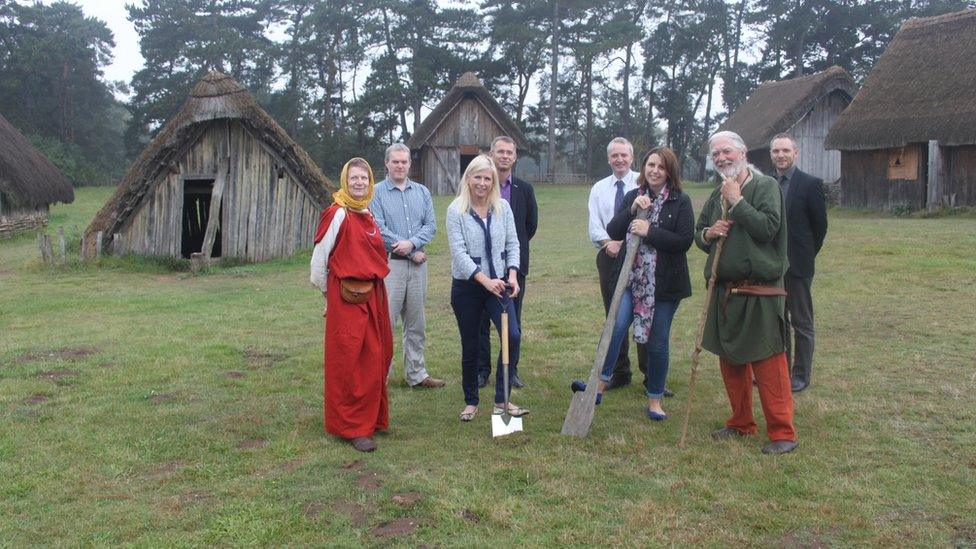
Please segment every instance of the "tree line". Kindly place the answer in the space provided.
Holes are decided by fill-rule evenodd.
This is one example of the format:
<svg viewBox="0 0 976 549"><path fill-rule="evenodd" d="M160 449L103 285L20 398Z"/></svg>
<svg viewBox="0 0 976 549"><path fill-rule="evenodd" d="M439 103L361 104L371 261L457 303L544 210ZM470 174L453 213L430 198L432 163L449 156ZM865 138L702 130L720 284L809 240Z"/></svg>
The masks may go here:
<svg viewBox="0 0 976 549"><path fill-rule="evenodd" d="M407 139L462 72L474 70L530 137L533 155L561 159L561 169L596 176L605 170L604 145L615 135L627 136L641 150L656 144L670 145L684 160L697 163L704 140L761 82L803 75L840 64L862 81L905 19L966 9L967 0L459 0L153 0L125 7L138 34L145 65L129 82L106 82L102 70L112 61L113 36L103 21L85 16L79 6L63 0L47 5L0 1L0 112L31 139L79 185L117 177L182 103L193 84L210 68L227 72L240 82L328 174L352 154L378 159L387 143ZM131 97L126 103L115 100L115 91Z"/></svg>

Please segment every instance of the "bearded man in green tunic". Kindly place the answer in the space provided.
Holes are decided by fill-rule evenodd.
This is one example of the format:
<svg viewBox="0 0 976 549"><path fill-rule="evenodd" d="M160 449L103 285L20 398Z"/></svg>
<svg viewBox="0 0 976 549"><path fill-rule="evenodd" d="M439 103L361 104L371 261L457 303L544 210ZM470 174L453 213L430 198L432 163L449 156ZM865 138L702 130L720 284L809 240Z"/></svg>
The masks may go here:
<svg viewBox="0 0 976 549"><path fill-rule="evenodd" d="M715 181L716 187L703 207L696 226L695 243L709 255L704 271L706 281L710 278L717 245L724 238L723 250L718 263L715 295L707 315L702 346L720 357L720 367L733 413L724 426L712 433L713 438L722 439L754 434L758 431L752 412L752 380L756 380L770 443L763 448L763 453L778 454L792 451L796 446L791 385L785 352L785 295L783 278L787 268L787 231L782 198L777 180L762 174L747 163L747 148L741 137L732 132L722 131L709 138L710 155L718 172Z"/></svg>

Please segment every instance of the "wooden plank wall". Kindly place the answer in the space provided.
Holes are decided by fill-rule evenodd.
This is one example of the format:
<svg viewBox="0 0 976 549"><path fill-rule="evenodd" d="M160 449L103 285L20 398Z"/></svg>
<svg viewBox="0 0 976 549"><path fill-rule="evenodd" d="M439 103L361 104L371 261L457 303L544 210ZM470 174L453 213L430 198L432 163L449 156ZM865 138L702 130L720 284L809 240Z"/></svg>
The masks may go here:
<svg viewBox="0 0 976 549"><path fill-rule="evenodd" d="M427 185L433 195L451 195L455 193L450 180L460 181L460 146L476 146L483 152L488 152L493 139L502 133L501 127L494 121L481 103L475 97L467 97L461 101L432 136L421 152L421 182ZM451 172L450 176L435 156L432 147L436 147L442 161Z"/></svg>
<svg viewBox="0 0 976 549"><path fill-rule="evenodd" d="M947 169L947 177L945 181L943 194L947 196L955 193L955 206L976 206L976 145L957 146L943 148L946 157Z"/></svg>
<svg viewBox="0 0 976 549"><path fill-rule="evenodd" d="M123 231L123 251L179 257L181 249L183 194L183 178L215 177L220 156L231 156L230 173L224 193L221 215L221 256L243 258L249 261L261 261L290 255L296 251L311 246L320 213L319 209L286 169L278 179L278 165L272 154L240 124L227 121L218 121L213 123L179 162L179 173L170 173L157 185L140 210L134 214L131 222Z"/></svg>
<svg viewBox="0 0 976 549"><path fill-rule="evenodd" d="M845 108L849 105L850 101L844 93L839 91L834 91L821 101L792 128L792 135L797 142L801 152L796 166L803 171L821 178L827 183L831 183L837 180L841 175L841 156L840 151L824 149L824 142L827 134Z"/></svg>
<svg viewBox="0 0 976 549"><path fill-rule="evenodd" d="M441 147L437 148L436 154L440 154L440 159L444 165L438 160L433 147L425 147L422 151L424 181L433 195L456 195L455 189L451 183L460 184L460 157L459 148Z"/></svg>
<svg viewBox="0 0 976 549"><path fill-rule="evenodd" d="M919 160L916 180L887 180L889 149L882 149L859 151L842 151L841 197L840 201L842 206L889 210L898 207L908 207L912 209L923 209L926 205L926 174L928 149L927 144L910 144L909 146L919 148Z"/></svg>

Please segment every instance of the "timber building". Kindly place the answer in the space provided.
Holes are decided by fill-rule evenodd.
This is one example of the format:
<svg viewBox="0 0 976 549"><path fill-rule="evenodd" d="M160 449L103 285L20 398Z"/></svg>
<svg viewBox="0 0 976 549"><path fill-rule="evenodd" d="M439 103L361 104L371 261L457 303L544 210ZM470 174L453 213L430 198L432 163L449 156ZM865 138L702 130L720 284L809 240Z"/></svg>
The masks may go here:
<svg viewBox="0 0 976 549"><path fill-rule="evenodd" d="M912 19L903 24L850 106L842 115L828 136L827 147L842 151L841 205L889 210L900 208L914 209L938 208L944 205L976 206L976 73L971 66L976 56L976 9L936 17Z"/></svg>
<svg viewBox="0 0 976 549"><path fill-rule="evenodd" d="M105 248L128 253L189 258L193 253L202 253L206 258L233 257L255 262L286 256L311 245L322 209L330 202L332 186L311 159L233 78L212 70L194 87L182 108L158 133L123 177L116 192L86 230L86 246L93 247L97 233L102 231Z"/></svg>
<svg viewBox="0 0 976 549"><path fill-rule="evenodd" d="M48 224L49 205L58 202L69 203L75 199L72 183L5 118L0 114L0 237L8 237Z"/></svg>
<svg viewBox="0 0 976 549"><path fill-rule="evenodd" d="M520 151L527 150L528 143L521 129L491 95L477 76L472 72L466 72L456 82L444 98L422 122L406 144L411 149L412 165L410 178L426 184L433 195L455 194L462 174L472 159L479 154L489 152L492 140L497 136L506 135L512 138Z"/></svg>
<svg viewBox="0 0 976 549"><path fill-rule="evenodd" d="M764 83L740 106L719 129L737 132L748 146L748 161L767 174L776 174L770 156L769 142L777 133L789 133L801 149L797 164L799 169L822 179L828 184L837 181L841 175L840 152L825 150L824 142L829 130L855 95L857 87L849 73L839 66L834 66L824 71L791 79Z"/></svg>

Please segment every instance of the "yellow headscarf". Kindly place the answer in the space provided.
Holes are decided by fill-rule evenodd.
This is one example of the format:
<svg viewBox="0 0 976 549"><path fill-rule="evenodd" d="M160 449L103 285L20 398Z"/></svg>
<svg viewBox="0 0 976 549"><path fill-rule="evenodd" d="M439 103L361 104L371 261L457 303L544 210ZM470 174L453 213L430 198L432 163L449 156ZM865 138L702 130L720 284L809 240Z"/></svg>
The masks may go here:
<svg viewBox="0 0 976 549"><path fill-rule="evenodd" d="M334 202L345 208L351 208L357 210L363 210L367 209L374 195L375 180L372 170L368 162L364 158L356 157L349 160L342 169L340 176L340 190L332 194ZM348 172L350 165L358 161L365 163L369 181L368 191L366 197L360 200L353 198L348 191Z"/></svg>

